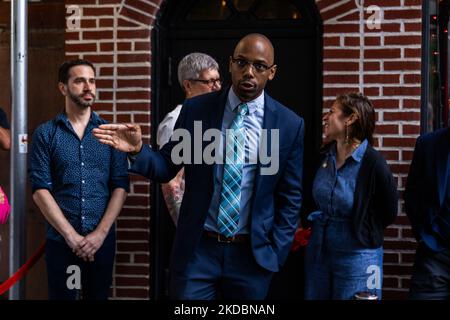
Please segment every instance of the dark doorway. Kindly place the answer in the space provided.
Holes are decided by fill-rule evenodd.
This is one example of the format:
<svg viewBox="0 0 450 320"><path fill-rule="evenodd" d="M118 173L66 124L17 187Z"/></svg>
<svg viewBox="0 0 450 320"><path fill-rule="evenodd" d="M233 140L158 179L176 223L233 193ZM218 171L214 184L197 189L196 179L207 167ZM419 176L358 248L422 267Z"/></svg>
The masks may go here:
<svg viewBox="0 0 450 320"><path fill-rule="evenodd" d="M156 148L156 132L159 122L178 104L182 102L184 95L177 81L177 67L179 62L186 54L197 51L206 53L212 56L218 61L225 88L230 85L228 66L229 57L240 38L249 33L256 32L264 34L272 40L275 50L275 62L278 66L276 77L266 88L267 93L290 108L304 118L306 125L304 171L305 186L309 184L312 158L318 151L321 139L322 89L322 24L315 0L168 0L162 4L153 32L152 117L152 143ZM168 213L158 185L153 184L152 189L151 246L151 298L162 299L167 297L168 270L170 251L175 229ZM275 278L271 298L299 298L302 293L296 285L296 281L301 282L302 271L298 268L301 257L298 253L291 256L284 270ZM292 283L292 291L280 287Z"/></svg>

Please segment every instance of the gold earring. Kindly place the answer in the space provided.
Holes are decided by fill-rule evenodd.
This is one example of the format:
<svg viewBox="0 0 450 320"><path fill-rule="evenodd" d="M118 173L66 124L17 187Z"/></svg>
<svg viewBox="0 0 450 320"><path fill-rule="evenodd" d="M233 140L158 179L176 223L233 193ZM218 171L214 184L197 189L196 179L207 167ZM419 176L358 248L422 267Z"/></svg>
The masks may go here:
<svg viewBox="0 0 450 320"><path fill-rule="evenodd" d="M344 142L347 144L351 143L350 142L348 130L348 126L346 124L345 129L345 138Z"/></svg>

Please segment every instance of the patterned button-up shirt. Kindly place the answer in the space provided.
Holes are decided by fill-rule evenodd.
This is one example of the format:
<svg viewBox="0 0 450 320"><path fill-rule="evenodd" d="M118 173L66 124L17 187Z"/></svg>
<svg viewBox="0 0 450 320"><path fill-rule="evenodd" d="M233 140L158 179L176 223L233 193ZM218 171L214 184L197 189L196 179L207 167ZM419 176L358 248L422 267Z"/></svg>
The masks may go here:
<svg viewBox="0 0 450 320"><path fill-rule="evenodd" d="M68 221L80 235L85 235L91 232L96 228L103 216L111 196L112 191L116 188L122 188L129 192L129 184L126 155L109 146L100 143L92 134L92 129L107 122L93 112L81 140L75 132L64 111L54 119L47 122L38 127L33 136L31 150L29 172L33 193L39 189L48 189L56 201ZM59 241L64 241L63 237L47 222L47 239ZM109 231L113 232L114 228Z"/></svg>

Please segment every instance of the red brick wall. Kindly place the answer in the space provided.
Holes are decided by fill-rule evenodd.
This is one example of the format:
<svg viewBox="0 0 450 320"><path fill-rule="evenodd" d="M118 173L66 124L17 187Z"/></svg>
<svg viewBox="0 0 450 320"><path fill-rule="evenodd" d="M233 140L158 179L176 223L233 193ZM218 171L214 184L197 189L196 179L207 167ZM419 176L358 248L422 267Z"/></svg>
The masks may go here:
<svg viewBox="0 0 450 320"><path fill-rule="evenodd" d="M356 0L337 1L333 0L317 0L324 26L324 106L328 108L337 94L351 90L360 90L373 101L377 111L376 145L386 157L397 180L399 192L403 193L406 179L415 141L420 131L421 31L421 0ZM400 213L393 225L385 231L384 279L384 299L397 299L404 298L408 288L415 247L415 241L411 233L408 220L404 213L403 199L399 203ZM375 13L366 11L372 4L380 7L380 29L370 29L367 21ZM355 4L363 2L363 11Z"/></svg>
<svg viewBox="0 0 450 320"><path fill-rule="evenodd" d="M377 145L388 160L398 182L399 190L403 191L408 168L416 138L419 132L420 104L421 5L421 0L341 0L315 0L323 18L324 30L324 107L328 107L338 93L350 91L362 91L371 98L377 108L378 124L376 139ZM66 0L66 6L77 5L81 10L81 28L67 29L66 38L66 57L84 57L94 62L97 68L99 100L95 108L102 116L111 121L132 121L142 125L146 141L149 142L151 101L150 96L151 55L150 32L161 0ZM148 298L149 270L149 183L144 179L133 177L131 191L118 222L118 249L113 287L112 298ZM403 200L398 204L402 212L392 227L386 231L384 275L385 298L403 298L408 286L415 246L407 219L403 212ZM366 23L373 14L365 10L371 5L380 6L381 28L371 30ZM362 9L355 4L364 2Z"/></svg>
<svg viewBox="0 0 450 320"><path fill-rule="evenodd" d="M94 108L103 117L112 122L132 122L139 123L143 130L145 144L150 142L150 96L151 54L150 41L151 29L160 1L78 0L66 0L66 7L69 11L67 16L68 25L66 31L66 58L79 57L88 59L96 65L98 100ZM149 212L150 204L148 179L131 177L131 190L122 212L118 219L117 230L118 237L116 263L113 283L112 298L123 299L144 299L149 297ZM75 12L68 9L73 5L78 6L80 15L80 27L70 28L75 24L71 17Z"/></svg>

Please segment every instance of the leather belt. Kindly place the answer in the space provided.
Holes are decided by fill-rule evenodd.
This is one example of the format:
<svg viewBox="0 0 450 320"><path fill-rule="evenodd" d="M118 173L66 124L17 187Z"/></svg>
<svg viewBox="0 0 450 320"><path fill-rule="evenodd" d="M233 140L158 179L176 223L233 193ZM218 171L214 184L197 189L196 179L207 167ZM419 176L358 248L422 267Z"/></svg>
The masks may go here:
<svg viewBox="0 0 450 320"><path fill-rule="evenodd" d="M204 234L209 237L212 238L216 239L218 242L223 243L246 243L250 241L250 236L247 234L237 234L232 237L227 237L221 234L215 232L209 231L205 231Z"/></svg>

